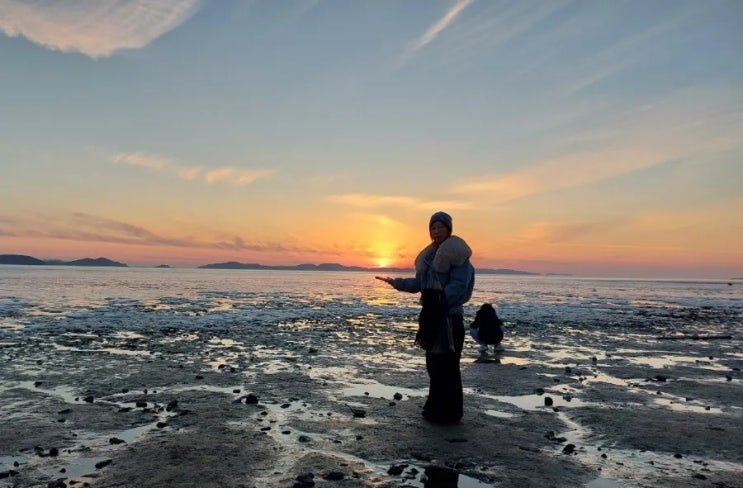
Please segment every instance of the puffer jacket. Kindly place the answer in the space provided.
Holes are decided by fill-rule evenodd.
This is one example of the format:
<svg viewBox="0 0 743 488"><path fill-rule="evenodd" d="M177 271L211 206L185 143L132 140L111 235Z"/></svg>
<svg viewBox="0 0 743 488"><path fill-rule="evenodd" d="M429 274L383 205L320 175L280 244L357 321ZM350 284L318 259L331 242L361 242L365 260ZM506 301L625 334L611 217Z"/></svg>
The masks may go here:
<svg viewBox="0 0 743 488"><path fill-rule="evenodd" d="M439 245L432 243L421 251L415 261L416 274L414 278L397 278L392 281L392 286L397 290L415 293L425 289L438 289L443 290L447 300L449 315L463 315L463 305L471 298L474 287L475 275L474 267L470 264L471 250L464 240L459 237L452 235Z"/></svg>

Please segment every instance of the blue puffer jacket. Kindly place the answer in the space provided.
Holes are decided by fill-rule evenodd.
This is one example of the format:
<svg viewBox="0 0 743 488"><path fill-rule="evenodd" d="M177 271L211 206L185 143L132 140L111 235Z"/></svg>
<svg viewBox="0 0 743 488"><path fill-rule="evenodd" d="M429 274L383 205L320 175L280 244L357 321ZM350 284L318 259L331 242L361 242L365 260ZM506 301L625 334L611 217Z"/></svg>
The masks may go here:
<svg viewBox="0 0 743 488"><path fill-rule="evenodd" d="M471 298L474 287L475 271L469 260L472 253L469 247L464 240L456 236L451 236L439 245L431 244L421 251L415 261L416 276L412 278L397 278L392 281L392 286L397 290L415 293L425 289L442 289L447 299L450 315L463 315L463 305Z"/></svg>

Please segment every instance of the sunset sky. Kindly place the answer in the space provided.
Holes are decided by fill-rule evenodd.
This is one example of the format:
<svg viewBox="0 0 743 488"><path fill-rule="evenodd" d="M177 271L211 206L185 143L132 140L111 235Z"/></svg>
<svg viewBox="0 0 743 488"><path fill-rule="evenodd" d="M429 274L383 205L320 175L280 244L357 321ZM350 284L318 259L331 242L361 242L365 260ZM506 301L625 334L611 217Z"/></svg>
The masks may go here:
<svg viewBox="0 0 743 488"><path fill-rule="evenodd" d="M201 0L0 0L0 252L63 259L103 256L133 265L192 266L231 260L266 264L337 263L366 266L411 266L416 253L428 243L428 218L439 209L454 217L454 232L471 244L474 266L593 276L734 278L743 276L743 1L379 0Z"/></svg>

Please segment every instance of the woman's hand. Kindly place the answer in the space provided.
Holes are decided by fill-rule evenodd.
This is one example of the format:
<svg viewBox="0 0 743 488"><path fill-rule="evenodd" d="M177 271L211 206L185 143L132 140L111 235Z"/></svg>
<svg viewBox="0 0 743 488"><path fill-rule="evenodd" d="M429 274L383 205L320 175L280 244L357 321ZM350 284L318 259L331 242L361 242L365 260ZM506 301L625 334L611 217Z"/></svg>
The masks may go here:
<svg viewBox="0 0 743 488"><path fill-rule="evenodd" d="M375 276L376 279L383 281L392 286L393 286L393 281L394 279L390 277L387 277Z"/></svg>

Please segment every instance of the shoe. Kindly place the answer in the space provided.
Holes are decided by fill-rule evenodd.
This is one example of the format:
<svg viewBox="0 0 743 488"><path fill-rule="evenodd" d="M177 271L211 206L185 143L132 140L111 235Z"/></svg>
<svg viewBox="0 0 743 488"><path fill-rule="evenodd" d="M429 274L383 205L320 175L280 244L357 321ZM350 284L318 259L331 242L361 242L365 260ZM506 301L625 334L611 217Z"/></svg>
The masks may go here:
<svg viewBox="0 0 743 488"><path fill-rule="evenodd" d="M488 346L486 345L482 345L480 346L479 346L478 350L480 353L481 354L487 354L488 352Z"/></svg>

